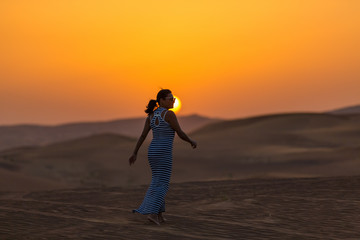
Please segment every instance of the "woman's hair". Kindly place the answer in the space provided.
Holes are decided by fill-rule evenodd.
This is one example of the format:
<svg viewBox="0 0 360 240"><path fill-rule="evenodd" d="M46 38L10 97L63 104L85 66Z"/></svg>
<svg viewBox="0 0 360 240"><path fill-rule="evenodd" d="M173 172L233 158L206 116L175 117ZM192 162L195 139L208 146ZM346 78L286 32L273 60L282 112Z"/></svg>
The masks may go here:
<svg viewBox="0 0 360 240"><path fill-rule="evenodd" d="M157 106L160 102L160 99L163 98L163 99L167 97L168 94L173 93L168 89L163 89L158 92L156 100L152 99L151 99L146 107L145 113L149 114L148 115L152 114Z"/></svg>

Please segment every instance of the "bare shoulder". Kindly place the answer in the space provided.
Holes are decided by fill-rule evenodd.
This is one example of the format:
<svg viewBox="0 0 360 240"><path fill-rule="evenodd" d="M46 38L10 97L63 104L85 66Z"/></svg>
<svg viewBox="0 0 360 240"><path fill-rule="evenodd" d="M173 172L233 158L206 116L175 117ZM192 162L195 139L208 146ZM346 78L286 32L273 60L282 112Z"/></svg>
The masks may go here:
<svg viewBox="0 0 360 240"><path fill-rule="evenodd" d="M167 115L176 116L174 112L172 110L168 110Z"/></svg>
<svg viewBox="0 0 360 240"><path fill-rule="evenodd" d="M176 119L176 115L175 114L172 110L168 110L166 114L165 119L166 120Z"/></svg>
<svg viewBox="0 0 360 240"><path fill-rule="evenodd" d="M177 132L181 131L181 129L177 119L176 115L173 111L169 110L167 115L166 116L165 121L167 121L176 132Z"/></svg>

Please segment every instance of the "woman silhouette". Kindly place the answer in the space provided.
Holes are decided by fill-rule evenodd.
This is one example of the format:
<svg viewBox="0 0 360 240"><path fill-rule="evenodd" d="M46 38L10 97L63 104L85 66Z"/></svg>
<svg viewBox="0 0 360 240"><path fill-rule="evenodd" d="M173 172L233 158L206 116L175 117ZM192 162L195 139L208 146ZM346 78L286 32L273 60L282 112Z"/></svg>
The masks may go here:
<svg viewBox="0 0 360 240"><path fill-rule="evenodd" d="M175 113L169 109L173 108L175 99L169 89L163 89L158 92L156 100L150 100L145 111L148 115L146 119L143 131L138 141L132 156L128 159L131 166L136 160L138 151L151 128L153 132L153 138L148 149L148 159L152 173L152 179L143 201L139 208L132 211L147 215L148 215L148 219L158 225L166 220L161 213L165 211L165 201L164 199L168 190L172 168L172 152L173 142L175 131L181 139L190 143L193 148L196 148L197 143L189 138L181 129L177 120Z"/></svg>

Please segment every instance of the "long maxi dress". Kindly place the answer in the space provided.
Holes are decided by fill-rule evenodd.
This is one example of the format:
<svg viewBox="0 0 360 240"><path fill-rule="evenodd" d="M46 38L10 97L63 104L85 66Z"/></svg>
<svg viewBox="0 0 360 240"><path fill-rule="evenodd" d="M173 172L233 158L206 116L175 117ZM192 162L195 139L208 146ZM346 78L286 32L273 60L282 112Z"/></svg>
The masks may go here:
<svg viewBox="0 0 360 240"><path fill-rule="evenodd" d="M138 209L133 210L134 214L136 212L143 214L157 214L161 212L165 212L165 197L169 188L169 184L172 170L172 151L175 132L171 127L170 124L165 121L165 116L167 112L165 108L159 107L154 112L154 116L150 120L150 124L153 134L153 138L148 149L148 159L152 174L152 180L142 203ZM163 111L166 111L162 116Z"/></svg>

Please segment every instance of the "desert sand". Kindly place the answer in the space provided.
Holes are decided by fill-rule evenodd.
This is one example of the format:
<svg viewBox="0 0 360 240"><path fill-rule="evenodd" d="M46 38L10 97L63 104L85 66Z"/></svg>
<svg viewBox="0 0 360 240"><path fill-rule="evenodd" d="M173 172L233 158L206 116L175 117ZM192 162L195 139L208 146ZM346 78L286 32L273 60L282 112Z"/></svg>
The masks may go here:
<svg viewBox="0 0 360 240"><path fill-rule="evenodd" d="M0 151L0 239L360 239L360 114L288 113L219 121L201 125L189 134L198 142L198 148L194 150L186 143L176 138L173 153L173 171L170 190L166 199L168 222L156 227L141 214L133 214L130 210L139 207L151 178L151 174L147 161L147 147L151 139L151 132L139 153L137 162L131 168L127 162L136 144L136 137L112 132L96 132L90 135L44 144L6 148Z"/></svg>
<svg viewBox="0 0 360 240"><path fill-rule="evenodd" d="M360 176L349 177L274 179L256 179L198 182L172 183L166 199L167 205L165 215L168 221L158 226L148 221L145 216L131 213L142 201L147 185L128 188L113 187L97 188L84 188L31 192L0 192L0 239L165 239L210 239L214 240L231 239L360 239Z"/></svg>

